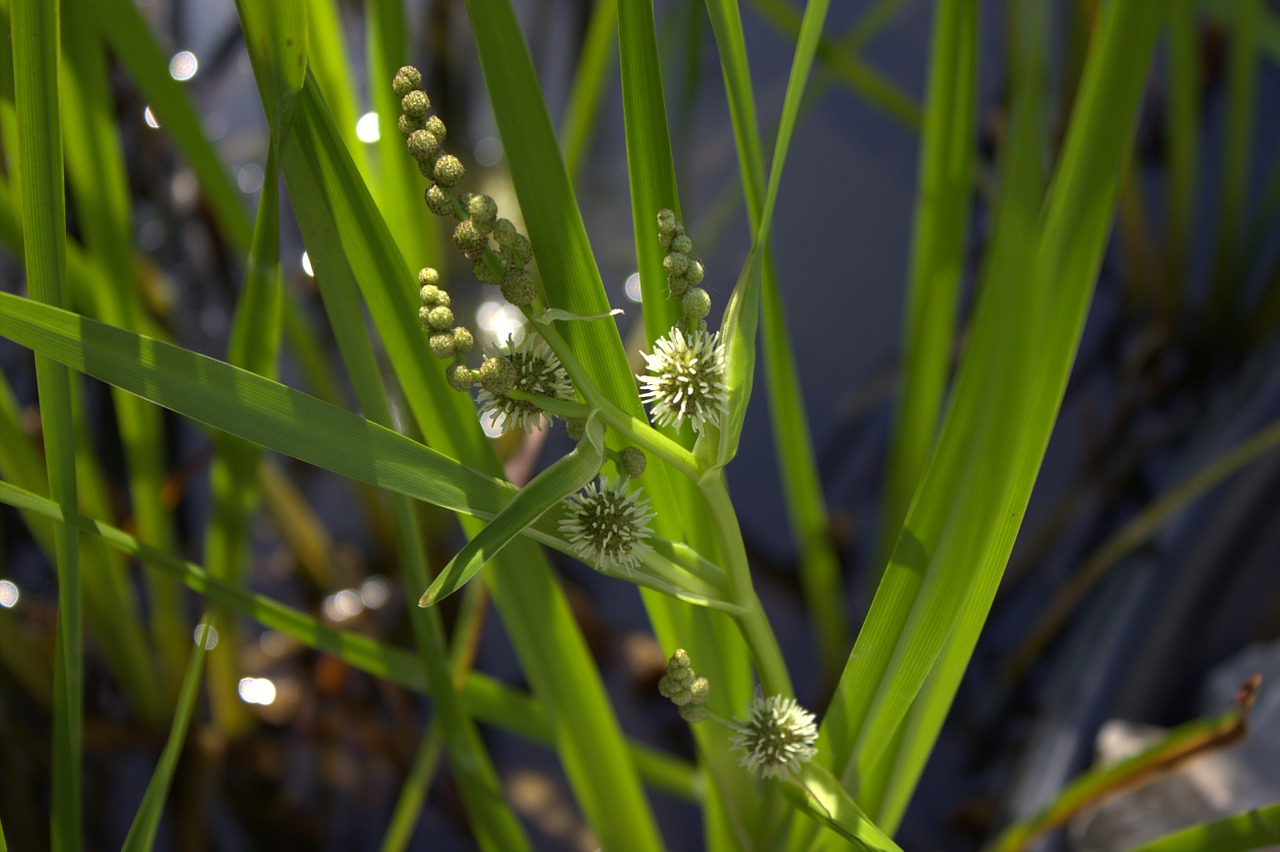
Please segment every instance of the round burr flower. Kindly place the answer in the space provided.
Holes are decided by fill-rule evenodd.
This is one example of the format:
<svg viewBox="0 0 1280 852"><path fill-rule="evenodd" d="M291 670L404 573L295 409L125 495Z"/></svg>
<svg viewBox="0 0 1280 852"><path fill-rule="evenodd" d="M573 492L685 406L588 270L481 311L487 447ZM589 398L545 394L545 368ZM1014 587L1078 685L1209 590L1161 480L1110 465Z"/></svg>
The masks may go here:
<svg viewBox="0 0 1280 852"><path fill-rule="evenodd" d="M727 406L727 391L725 383L726 349L718 340L718 332L712 335L700 329L687 335L677 327L667 335L655 341L653 354L645 354L648 375L636 377L641 381L643 402L653 405L649 416L659 426L673 425L679 430L685 420L690 421L695 432L700 432L706 424L716 425Z"/></svg>
<svg viewBox="0 0 1280 852"><path fill-rule="evenodd" d="M574 399L573 387L560 362L541 337L529 334L516 344L509 335L504 344L487 347L488 358L504 361L514 368L515 382L511 389L569 401ZM510 399L497 385L491 390L483 386L477 398L482 418L488 417L505 431L518 427L527 432L541 427L542 410L530 401Z"/></svg>
<svg viewBox="0 0 1280 852"><path fill-rule="evenodd" d="M735 719L733 723L734 734L731 738L732 745L744 752L738 764L752 771L759 771L764 778L790 779L799 770L800 764L809 760L818 752L814 745L818 735L814 715L803 708L792 698L777 695L753 700L743 719Z"/></svg>
<svg viewBox="0 0 1280 852"><path fill-rule="evenodd" d="M628 491L629 479L601 477L598 484L592 483L570 498L566 517L558 526L580 559L601 571L620 569L628 571L636 567L652 548L648 543L651 533L649 523L654 517L649 498L641 498L643 488L638 488L633 492Z"/></svg>

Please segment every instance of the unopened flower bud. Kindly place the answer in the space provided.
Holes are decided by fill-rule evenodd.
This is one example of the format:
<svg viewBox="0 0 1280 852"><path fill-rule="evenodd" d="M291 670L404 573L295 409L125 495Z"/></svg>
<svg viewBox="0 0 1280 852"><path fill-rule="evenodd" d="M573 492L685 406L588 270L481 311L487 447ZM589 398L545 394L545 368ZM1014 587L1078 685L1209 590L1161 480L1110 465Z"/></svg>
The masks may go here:
<svg viewBox="0 0 1280 852"><path fill-rule="evenodd" d="M402 98L414 90L420 87L422 80L421 73L414 66L404 66L398 70L393 80L393 90L397 96Z"/></svg>
<svg viewBox="0 0 1280 852"><path fill-rule="evenodd" d="M646 466L646 458L643 452L635 447L627 447L620 451L619 456L620 466L627 476L636 478L642 475Z"/></svg>
<svg viewBox="0 0 1280 852"><path fill-rule="evenodd" d="M451 154L444 154L436 162L434 170L434 179L441 185L447 188L451 188L459 183L463 177L465 170L460 160Z"/></svg>
<svg viewBox="0 0 1280 852"><path fill-rule="evenodd" d="M704 274L704 267L699 261L690 259L684 274L684 278L692 285L697 285L703 280Z"/></svg>
<svg viewBox="0 0 1280 852"><path fill-rule="evenodd" d="M456 225L453 234L453 241L455 245L461 252L469 257L475 258L482 254L487 244L487 238L479 232L474 223L469 220L463 220Z"/></svg>
<svg viewBox="0 0 1280 852"><path fill-rule="evenodd" d="M485 360L479 371L479 380L482 388L495 396L501 396L515 388L519 373L508 357L493 357Z"/></svg>
<svg viewBox="0 0 1280 852"><path fill-rule="evenodd" d="M480 226L492 226L496 220L497 212L497 204L489 195L475 194L470 197L467 202L468 216Z"/></svg>
<svg viewBox="0 0 1280 852"><path fill-rule="evenodd" d="M496 285L501 282L506 273L506 268L500 259L492 256L483 256L473 263L473 274L479 281L485 284ZM496 271L490 264L491 260L500 270Z"/></svg>
<svg viewBox="0 0 1280 852"><path fill-rule="evenodd" d="M439 216L447 216L452 215L453 211L452 195L448 190L438 184L434 184L426 190L424 197L428 208L435 214Z"/></svg>
<svg viewBox="0 0 1280 852"><path fill-rule="evenodd" d="M401 135L407 139L415 131L424 128L426 123L422 119L417 119L403 114L399 116L397 125Z"/></svg>
<svg viewBox="0 0 1280 852"><path fill-rule="evenodd" d="M446 140L446 127L443 121L437 115L432 115L425 120L424 128L434 136L440 144Z"/></svg>
<svg viewBox="0 0 1280 852"><path fill-rule="evenodd" d="M474 345L474 338L471 332L465 326L459 326L452 329L452 334L454 341L454 354L459 357L464 357L470 352Z"/></svg>
<svg viewBox="0 0 1280 852"><path fill-rule="evenodd" d="M427 318L427 323L430 329L436 332L446 332L450 330L454 321L454 316L452 311L449 307L441 306L430 308Z"/></svg>
<svg viewBox="0 0 1280 852"><path fill-rule="evenodd" d="M468 391L474 383L475 379L473 371L464 364L456 363L446 368L446 378L448 383L452 388L461 392Z"/></svg>
<svg viewBox="0 0 1280 852"><path fill-rule="evenodd" d="M681 234L673 237L670 247L670 251L688 254L692 252L693 246L692 240L686 234Z"/></svg>
<svg viewBox="0 0 1280 852"><path fill-rule="evenodd" d="M448 332L438 332L430 335L429 340L429 346L433 354L437 357L443 359L453 357L456 351L454 334Z"/></svg>
<svg viewBox="0 0 1280 852"><path fill-rule="evenodd" d="M663 262L664 267L670 276L679 276L684 273L689 263L689 259L687 255L679 252L671 252L666 255Z"/></svg>
<svg viewBox="0 0 1280 852"><path fill-rule="evenodd" d="M698 287L692 287L683 294L682 302L685 315L694 319L702 319L709 314L711 306L711 299L706 290Z"/></svg>
<svg viewBox="0 0 1280 852"><path fill-rule="evenodd" d="M532 303L536 295L536 288L533 276L528 270L517 267L511 267L501 282L501 290L505 299L513 305L521 307Z"/></svg>
<svg viewBox="0 0 1280 852"><path fill-rule="evenodd" d="M401 103L404 114L415 119L425 119L430 106L430 100L424 91L414 89L403 96Z"/></svg>
<svg viewBox="0 0 1280 852"><path fill-rule="evenodd" d="M429 285L438 286L440 281L440 274L435 268L429 267L423 267L418 274L418 284L423 287Z"/></svg>
<svg viewBox="0 0 1280 852"><path fill-rule="evenodd" d="M432 284L428 284L421 287L419 293L421 302L427 307L432 308L439 306L450 306L451 300L447 292Z"/></svg>
<svg viewBox="0 0 1280 852"><path fill-rule="evenodd" d="M407 147L410 153L420 164L430 160L439 150L439 143L435 136L425 129L412 131L407 140Z"/></svg>
<svg viewBox="0 0 1280 852"><path fill-rule="evenodd" d="M571 418L566 421L566 430L569 438L575 442L581 441L585 435L586 425L586 420L581 418Z"/></svg>

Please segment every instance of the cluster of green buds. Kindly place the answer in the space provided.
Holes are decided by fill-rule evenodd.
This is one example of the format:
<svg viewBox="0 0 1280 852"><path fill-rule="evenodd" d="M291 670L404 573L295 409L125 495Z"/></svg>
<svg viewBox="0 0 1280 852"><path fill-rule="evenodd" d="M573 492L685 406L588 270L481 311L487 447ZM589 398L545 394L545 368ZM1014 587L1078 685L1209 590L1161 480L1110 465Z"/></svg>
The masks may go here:
<svg viewBox="0 0 1280 852"><path fill-rule="evenodd" d="M482 283L498 285L507 302L521 307L531 304L537 295L535 279L528 267L533 258L532 243L507 219L499 218L496 202L488 195L457 191L465 171L460 159L444 150L446 124L436 115L428 115L430 100L420 88L422 79L419 70L405 65L394 77L393 88L401 103L403 112L399 119L399 129L421 173L430 183L424 195L428 208L438 216L451 216L457 220L452 237L454 244L472 264L473 273Z"/></svg>
<svg viewBox="0 0 1280 852"><path fill-rule="evenodd" d="M684 315L677 325L686 335L699 330L705 331L707 326L705 318L710 313L711 301L708 292L699 286L704 276L704 268L694 253L692 240L686 233L683 225L671 209L661 209L657 215L659 240L666 253L663 264L667 274L669 291L673 297L681 299Z"/></svg>
<svg viewBox="0 0 1280 852"><path fill-rule="evenodd" d="M689 723L698 723L708 718L709 712L705 705L710 693L710 682L704 677L698 676L692 667L688 653L682 648L676 650L669 659L665 675L659 680L658 687L659 693L676 705L682 718Z"/></svg>
<svg viewBox="0 0 1280 852"><path fill-rule="evenodd" d="M446 124L436 115L430 115L430 98L421 90L422 76L417 69L406 65L396 73L392 88L401 100L402 111L398 125L408 150L429 184L424 197L432 213L457 219L452 236L454 244L472 264L473 273L483 283L499 286L505 299L520 308L532 304L537 296L536 280L528 267L534 257L531 242L507 219L498 217L498 206L491 196L458 191L465 170L460 160L445 150ZM482 418L487 416L506 429L518 427L528 431L540 426L545 412L533 401L508 396L514 391L572 402L574 390L561 364L543 340L530 332L518 342L512 338L487 348L480 370L469 369L465 360L475 343L473 334L464 326L455 326L450 297L443 287L437 269L425 268L419 272L420 317L429 334L429 345L434 356L451 361L445 372L450 386L463 393L480 384L479 402Z"/></svg>
<svg viewBox="0 0 1280 852"><path fill-rule="evenodd" d="M474 337L469 329L462 325L455 326L450 296L440 285L440 275L436 269L428 267L420 270L418 277L420 300L419 317L429 332L429 345L432 352L438 358L451 360L451 365L445 370L449 385L460 391L468 391L474 383L474 374L464 361L474 345Z"/></svg>
<svg viewBox="0 0 1280 852"><path fill-rule="evenodd" d="M668 334L656 340L651 354L645 354L647 374L639 376L642 400L650 406L650 418L656 425L679 428L688 420L695 432L701 432L709 425L716 425L727 407L726 348L719 340L719 333L708 333L705 317L710 313L711 301L706 290L699 286L704 276L703 265L692 255L692 242L671 209L663 209L656 215L660 242L668 252L664 260L670 292L682 301L684 314Z"/></svg>
<svg viewBox="0 0 1280 852"><path fill-rule="evenodd" d="M688 652L678 648L670 657L665 675L659 680L658 691L678 706L681 717L687 722L696 723L709 719L729 729L731 746L740 751L739 765L766 778L792 780L801 770L801 765L811 760L817 753L816 743L819 733L815 717L792 698L778 695L754 697L743 716L729 720L705 707L711 688L706 678L698 675L692 667Z"/></svg>

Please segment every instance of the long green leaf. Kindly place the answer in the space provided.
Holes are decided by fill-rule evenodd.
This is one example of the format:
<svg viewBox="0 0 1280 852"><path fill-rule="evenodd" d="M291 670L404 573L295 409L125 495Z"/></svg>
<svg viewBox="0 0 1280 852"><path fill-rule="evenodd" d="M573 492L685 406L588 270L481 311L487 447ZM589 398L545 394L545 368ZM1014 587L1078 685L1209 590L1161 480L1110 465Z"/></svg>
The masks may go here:
<svg viewBox="0 0 1280 852"><path fill-rule="evenodd" d="M580 489L593 479L600 470L604 457L604 426L598 419L588 419L584 436L575 449L549 466L518 491L497 516L459 552L440 573L421 597L419 606L432 606L459 589L473 577L513 539L566 497Z"/></svg>
<svg viewBox="0 0 1280 852"><path fill-rule="evenodd" d="M1131 852L1201 852L1212 849L1216 852L1242 852L1280 845L1280 802L1227 817L1221 820L1194 826L1170 834L1134 848Z"/></svg>
<svg viewBox="0 0 1280 852"><path fill-rule="evenodd" d="M957 301L966 258L966 239L976 145L975 123L977 107L978 3L970 1L937 5L930 54L930 73L921 150L903 346L904 358L889 454L877 566L887 559L926 464L937 431L951 359Z"/></svg>
<svg viewBox="0 0 1280 852"><path fill-rule="evenodd" d="M177 347L8 294L0 293L0 334L53 359L210 426L349 477L455 511L491 518L505 503L514 489L404 436L273 381L228 364Z"/></svg>
<svg viewBox="0 0 1280 852"><path fill-rule="evenodd" d="M1038 237L1028 284L1026 268L993 276L979 314L938 446L824 725L843 779L864 804L863 784L924 685L922 721L912 729L912 750L926 750L950 701L1005 566L1051 430L1077 344L1114 209L1115 197L1136 121L1137 107L1160 19L1159 10L1141 3L1110 5L1094 43ZM940 678L934 668L945 647L944 670ZM894 821L880 821L892 831Z"/></svg>
<svg viewBox="0 0 1280 852"><path fill-rule="evenodd" d="M185 743L187 731L196 706L207 649L210 628L206 624L197 629L197 648L190 656L187 670L181 685L170 734L122 848L123 852L144 852L153 848L169 790Z"/></svg>
<svg viewBox="0 0 1280 852"><path fill-rule="evenodd" d="M199 117L180 84L167 73L168 61L156 44L136 4L128 0L103 0L95 9L94 18L115 55L149 101L149 105L161 126L182 150L228 239L243 251L247 252L251 237L251 227L242 198L204 133Z"/></svg>
<svg viewBox="0 0 1280 852"><path fill-rule="evenodd" d="M58 81L60 56L58 4L39 0L14 0L11 19L16 113L19 127L22 208L28 288L35 303L66 305L65 269L66 265L63 152ZM79 850L81 843L81 782L83 695L82 602L79 537L73 526L64 522L56 525L56 555L59 593L54 688L51 831L54 852ZM37 386L51 497L71 515L78 505L73 443L70 383L67 370L45 357L36 358Z"/></svg>
<svg viewBox="0 0 1280 852"><path fill-rule="evenodd" d="M66 24L63 34L67 49L64 99L68 176L87 253L100 262L108 288L94 295L90 314L111 324L138 329L145 313L133 265L131 213L123 155L117 136L105 54L93 7L82 0L62 0ZM113 400L126 460L130 499L141 537L164 549L174 548L171 509L164 503L164 437L160 410L135 397L115 389ZM146 575L151 644L159 665L157 689L166 705L174 702L187 656L187 630L182 606L173 586L148 571Z"/></svg>

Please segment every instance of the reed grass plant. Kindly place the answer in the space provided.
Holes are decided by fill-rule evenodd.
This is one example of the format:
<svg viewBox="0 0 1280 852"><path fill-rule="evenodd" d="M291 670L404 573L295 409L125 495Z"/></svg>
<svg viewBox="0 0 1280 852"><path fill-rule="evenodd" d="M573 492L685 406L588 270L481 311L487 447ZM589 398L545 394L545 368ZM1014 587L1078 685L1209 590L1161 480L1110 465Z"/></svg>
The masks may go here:
<svg viewBox="0 0 1280 852"><path fill-rule="evenodd" d="M246 209L142 8L127 0L3 0L0 67L0 238L24 279L0 291L0 336L8 340L0 408L0 501L15 509L57 575L56 631L37 632L15 607L0 611L2 685L30 697L50 721L49 789L33 795L49 815L51 849L99 848L83 831L86 673L93 670L137 725L165 741L123 846L143 850L184 836L169 808L195 742L193 726L234 744L264 724L245 702L246 655L261 631L428 701L381 848L407 848L447 769L475 846L509 851L539 844L482 725L539 742L559 763L593 849L897 849L909 803L959 689L1014 547L1060 409L1118 211L1120 247L1134 271L1131 302L1173 331L1199 322L1201 298L1184 276L1200 160L1197 28L1224 15L1231 38L1230 111L1205 335L1244 328L1260 342L1276 327L1275 265L1246 227L1256 78L1278 18L1261 1L1070 4L1078 28L1064 97L1047 59L1058 23L1040 3L935 3L922 101L877 71L862 50L904 5L880 1L846 34L825 32L828 1L750 3L789 42L792 59L780 110L761 110L738 3L710 0L689 12L714 40L740 173L728 201L744 208L751 246L736 268L707 268L676 182L692 168L673 155L671 61L651 0L599 0L592 7L560 130L552 120L515 3L493 0L431 6L376 0L362 5L363 65L354 60L340 20L354 9L322 0L235 3L269 136L256 210ZM873 563L853 578L837 551L802 388L787 313L789 283L806 270L778 267L773 234L791 145L821 90L838 85L919 135L919 169L905 286L902 351ZM119 74L137 91L194 181L211 231L241 264L226 351L195 352L152 297L166 271L134 239L136 192L111 83ZM399 630L365 631L265 585L255 555L255 519L273 517L305 585L329 594L371 579L346 574L290 460L348 479L368 525L389 543ZM641 743L623 724L554 564L566 556L604 574L621 595L638 593L666 665L661 711L687 725L693 750L683 755ZM751 400L767 410L817 681L795 682L793 638L774 633L729 487ZM640 316L616 316L575 190L612 75L619 77ZM443 39L439 9L463 10L510 175L509 198L490 198L448 125L454 88L432 91L430 39ZM1153 74L1170 85L1167 248L1157 247L1138 181L1135 138ZM1175 511L1280 440L1274 426L1189 480L1106 545L1085 575L1096 578ZM992 158L978 149L984 15L1005 15L1009 91ZM178 522L170 446L177 419L207 443L197 535ZM484 343L464 312L468 290L489 284L521 317L508 338ZM473 666L489 607L509 638L520 679L500 679ZM313 268L318 311L299 303L282 274L282 236L296 227ZM568 431L572 449L510 479L512 445L536 446L543 429ZM694 804L702 824L695 839L655 817L654 791ZM1272 822L1240 820L1206 828L1275 843ZM355 137L356 115L367 101L383 129L374 145ZM104 405L115 427L109 440L89 433ZM15 799L0 795L0 825L15 825ZM1280 192L1267 192L1258 215L1273 223ZM976 198L987 221L974 261Z"/></svg>

